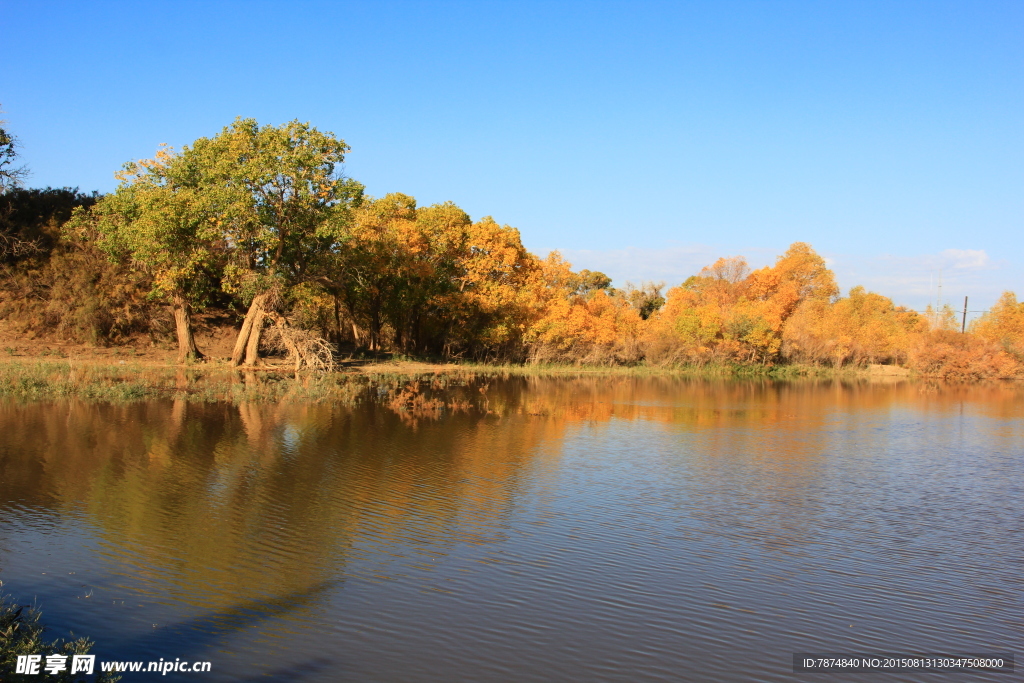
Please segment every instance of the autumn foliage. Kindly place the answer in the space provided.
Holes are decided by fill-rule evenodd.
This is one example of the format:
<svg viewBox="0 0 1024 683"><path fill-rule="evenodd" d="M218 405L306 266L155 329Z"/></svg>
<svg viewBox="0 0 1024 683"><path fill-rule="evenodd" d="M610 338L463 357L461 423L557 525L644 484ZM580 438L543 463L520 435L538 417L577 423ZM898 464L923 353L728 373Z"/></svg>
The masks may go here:
<svg viewBox="0 0 1024 683"><path fill-rule="evenodd" d="M1014 292L1005 292L993 308L972 326L972 331L980 338L998 345L1007 354L1019 362L1024 362L1024 302L1018 302Z"/></svg>
<svg viewBox="0 0 1024 683"><path fill-rule="evenodd" d="M653 361L664 363L688 363L703 364L708 362L771 363L781 358L784 333L791 318L802 304L828 303L837 291L833 276L822 259L806 243L796 243L771 266L751 272L745 260L739 257L721 259L669 292L667 305L653 320L646 337Z"/></svg>
<svg viewBox="0 0 1024 683"><path fill-rule="evenodd" d="M784 349L787 357L805 362L841 367L845 365L886 364L904 364L908 359L913 339L927 330L926 319L916 313L894 305L890 299L855 286L846 297L833 301L817 299L805 302L796 310L784 333Z"/></svg>
<svg viewBox="0 0 1024 683"><path fill-rule="evenodd" d="M573 269L556 251L541 259L524 248L519 231L488 216L475 220L453 202L424 206L405 193L366 196L361 185L339 173L348 145L299 121L275 127L240 119L213 138L203 138L179 151L161 147L153 159L125 164L117 191L103 197L5 187L0 197L3 241L0 314L30 335L54 335L100 344L116 343L139 333L166 340L175 332L181 360L202 358L191 331L195 314L215 310L240 326L232 363L258 364L261 353L284 347L303 365L302 348L320 349L305 361L321 368L328 349L495 362L766 368L789 365L835 368L892 365L914 369L925 375L961 379L1020 376L1024 370L1024 306L1009 292L963 335L948 310L924 315L899 307L886 297L857 286L842 297L825 261L806 243L796 242L771 265L753 271L742 257L721 258L662 295L663 284L614 286L604 273ZM51 211L18 208L44 199L55 205ZM298 338L306 345L277 343Z"/></svg>

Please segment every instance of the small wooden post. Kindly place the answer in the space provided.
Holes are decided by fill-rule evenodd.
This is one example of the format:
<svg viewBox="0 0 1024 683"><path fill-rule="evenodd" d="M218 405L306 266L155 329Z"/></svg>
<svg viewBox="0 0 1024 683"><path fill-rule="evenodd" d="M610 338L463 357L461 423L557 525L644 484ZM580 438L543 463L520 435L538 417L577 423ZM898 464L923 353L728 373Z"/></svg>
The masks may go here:
<svg viewBox="0 0 1024 683"><path fill-rule="evenodd" d="M966 322L967 308L968 298L969 297L965 296L962 323L962 333L965 333Z"/></svg>

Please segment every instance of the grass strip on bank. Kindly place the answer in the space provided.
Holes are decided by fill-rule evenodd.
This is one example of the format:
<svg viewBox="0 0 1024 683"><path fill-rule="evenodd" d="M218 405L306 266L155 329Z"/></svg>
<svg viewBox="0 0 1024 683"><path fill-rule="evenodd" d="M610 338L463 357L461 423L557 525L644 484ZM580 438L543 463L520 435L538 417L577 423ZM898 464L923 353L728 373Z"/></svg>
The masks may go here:
<svg viewBox="0 0 1024 683"><path fill-rule="evenodd" d="M394 388L424 378L458 383L477 377L674 377L700 379L754 379L775 380L832 379L852 380L868 377L864 371L792 365L769 367L728 364L661 367L644 365L626 366L588 366L551 364L509 365L469 363L461 364L434 364L414 362L375 363L328 373L294 373L284 368L234 369L224 365L149 366L135 363L108 363L69 361L34 360L0 363L0 396L25 401L52 400L70 398L119 403L161 398L199 402L331 402L346 405L356 404L375 388Z"/></svg>
<svg viewBox="0 0 1024 683"><path fill-rule="evenodd" d="M147 367L131 364L117 365L52 362L13 362L0 365L0 396L29 401L74 398L107 402L125 402L161 398L180 399L199 402L318 401L329 400L348 404L356 401L365 383L352 375L340 373L298 375L270 372L240 372L228 368L195 366L178 368Z"/></svg>
<svg viewBox="0 0 1024 683"><path fill-rule="evenodd" d="M541 363L520 365L512 364L495 365L467 363L459 367L480 374L495 374L513 376L571 376L658 377L671 376L700 379L760 378L771 379L790 379L805 378L828 379L848 379L866 377L867 373L864 369L847 366L837 369L827 367L800 364L771 366L755 364L747 365L735 363L708 363L697 365L650 365L646 364L598 366Z"/></svg>

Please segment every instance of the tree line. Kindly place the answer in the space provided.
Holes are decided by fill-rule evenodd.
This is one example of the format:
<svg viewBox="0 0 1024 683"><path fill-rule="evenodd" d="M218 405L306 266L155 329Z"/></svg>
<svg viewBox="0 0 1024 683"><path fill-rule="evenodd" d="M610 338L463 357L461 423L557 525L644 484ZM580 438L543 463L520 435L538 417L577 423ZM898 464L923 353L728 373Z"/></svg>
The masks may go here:
<svg viewBox="0 0 1024 683"><path fill-rule="evenodd" d="M555 252L542 259L524 249L518 230L487 217L475 220L453 202L420 207L414 198L398 192L375 198L340 171L349 147L334 135L297 120L277 127L239 118L216 135L176 150L162 146L151 159L129 162L120 170L117 190L104 196L67 189L24 189L21 169L14 167L16 140L0 127L0 259L7 302L0 306L0 314L29 326L94 343L111 343L140 332L176 338L180 361L203 358L194 333L196 312L220 311L238 317L239 328L231 359L232 366L257 364L268 344L286 349L298 363L316 365L340 346L421 356L503 362L690 365L802 363L838 367L876 363L906 365L933 374L968 377L1017 376L1024 367L1024 307L1010 292L966 334L958 334L950 310L918 314L858 286L842 297L824 260L806 243L794 243L773 265L753 271L741 257L723 258L667 292L660 283L615 288L604 273L575 270Z"/></svg>

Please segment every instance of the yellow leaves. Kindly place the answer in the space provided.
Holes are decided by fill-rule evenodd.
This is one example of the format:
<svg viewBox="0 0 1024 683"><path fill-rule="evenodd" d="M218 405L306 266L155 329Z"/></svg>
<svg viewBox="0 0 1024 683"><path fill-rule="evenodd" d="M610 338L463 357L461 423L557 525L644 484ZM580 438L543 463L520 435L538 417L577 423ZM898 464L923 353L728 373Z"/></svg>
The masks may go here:
<svg viewBox="0 0 1024 683"><path fill-rule="evenodd" d="M522 246L519 231L508 226L501 226L488 217L469 226L467 230L467 240L468 248L464 261L469 281L479 285L488 284L517 287L522 283L522 274L536 267L535 259Z"/></svg>
<svg viewBox="0 0 1024 683"><path fill-rule="evenodd" d="M1008 351L1024 360L1024 302L1018 302L1016 296L1013 292L1005 291L995 305L972 326L972 331L982 338L995 342L1001 345Z"/></svg>
<svg viewBox="0 0 1024 683"><path fill-rule="evenodd" d="M796 360L840 366L848 363L859 364L897 362L902 364L907 358L912 348L919 343L920 335L924 330L916 313L895 307L889 298L865 291L863 287L854 287L848 297L832 302L820 299L810 299L802 303L785 327L783 338L788 356Z"/></svg>
<svg viewBox="0 0 1024 683"><path fill-rule="evenodd" d="M167 143L161 143L155 155L153 165L158 165L165 166L173 161L176 154L173 147L172 147Z"/></svg>
<svg viewBox="0 0 1024 683"><path fill-rule="evenodd" d="M827 301L836 291L833 274L827 268L823 259L804 243L795 243L771 266L751 272L743 257L721 258L682 285L669 291L666 304L660 313L652 318L645 334L646 343L653 356L673 361L704 362L711 360L735 360L743 362L764 362L773 360L781 350L782 334L787 322L802 301L810 299Z"/></svg>
<svg viewBox="0 0 1024 683"><path fill-rule="evenodd" d="M556 251L539 263L532 288L538 318L527 329L525 340L532 346L531 356L534 360L591 363L628 362L639 360L639 340L642 323L640 316L625 297L611 294L603 288L579 294L580 275L572 272L569 265Z"/></svg>

